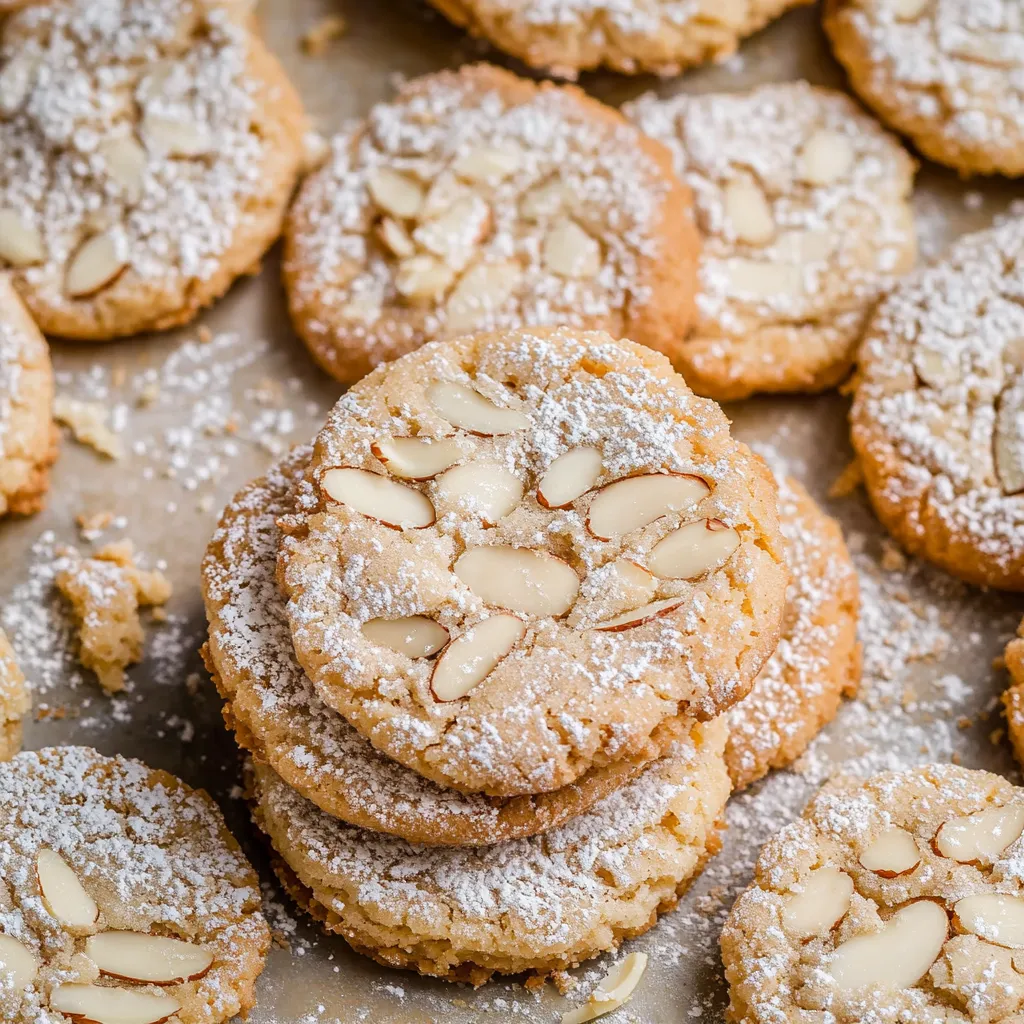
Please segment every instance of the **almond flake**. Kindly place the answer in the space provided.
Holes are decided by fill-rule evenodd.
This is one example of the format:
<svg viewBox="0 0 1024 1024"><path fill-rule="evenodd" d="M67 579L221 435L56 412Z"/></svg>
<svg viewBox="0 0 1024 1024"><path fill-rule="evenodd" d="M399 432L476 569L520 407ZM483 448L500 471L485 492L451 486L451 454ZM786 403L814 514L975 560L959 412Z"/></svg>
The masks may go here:
<svg viewBox="0 0 1024 1024"><path fill-rule="evenodd" d="M595 485L602 471L602 454L597 448L581 447L569 451L555 459L545 472L538 486L537 499L543 507L551 509L565 509Z"/></svg>
<svg viewBox="0 0 1024 1024"><path fill-rule="evenodd" d="M149 984L167 985L200 979L209 971L214 959L209 951L199 946L176 938L123 931L109 931L88 937L84 953L99 969L102 974L123 980Z"/></svg>
<svg viewBox="0 0 1024 1024"><path fill-rule="evenodd" d="M638 627L670 613L680 607L685 602L685 597L679 596L652 602L599 623L593 627L596 631L619 632L632 628Z"/></svg>
<svg viewBox="0 0 1024 1024"><path fill-rule="evenodd" d="M908 21L916 19L926 8L932 0L893 0L893 13L900 20Z"/></svg>
<svg viewBox="0 0 1024 1024"><path fill-rule="evenodd" d="M481 262L470 268L457 283L448 298L445 309L446 324L450 332L467 331L491 321L517 290L523 276L521 267L514 261Z"/></svg>
<svg viewBox="0 0 1024 1024"><path fill-rule="evenodd" d="M525 194L520 202L519 213L525 221L535 223L552 219L570 205L566 187L559 180L553 180L536 187Z"/></svg>
<svg viewBox="0 0 1024 1024"><path fill-rule="evenodd" d="M457 201L437 217L420 224L413 233L413 238L418 245L437 256L452 270L458 273L466 267L489 230L491 223L491 212L488 204L475 195Z"/></svg>
<svg viewBox="0 0 1024 1024"><path fill-rule="evenodd" d="M35 956L20 942L8 935L0 934L0 977L6 974L10 979L11 988L17 993L33 983L38 973L39 964Z"/></svg>
<svg viewBox="0 0 1024 1024"><path fill-rule="evenodd" d="M543 239L542 256L545 266L554 273L565 278L587 279L596 276L601 266L601 245L573 220L564 218L554 224Z"/></svg>
<svg viewBox="0 0 1024 1024"><path fill-rule="evenodd" d="M16 211L8 208L0 209L0 259L16 268L24 267L43 262L47 256L41 234L35 226Z"/></svg>
<svg viewBox="0 0 1024 1024"><path fill-rule="evenodd" d="M960 930L976 935L996 945L1009 948L1024 948L1024 899L1009 894L993 892L983 892L958 900L954 906L954 920Z"/></svg>
<svg viewBox="0 0 1024 1024"><path fill-rule="evenodd" d="M418 490L381 475L357 468L342 467L328 470L321 476L321 489L330 499L391 527L419 529L432 525L435 520L434 508L429 499Z"/></svg>
<svg viewBox="0 0 1024 1024"><path fill-rule="evenodd" d="M448 646L437 662L431 680L431 689L437 700L444 702L460 699L481 683L512 650L526 632L525 623L512 615L495 615L478 623Z"/></svg>
<svg viewBox="0 0 1024 1024"><path fill-rule="evenodd" d="M919 865L921 858L915 839L909 832L900 828L890 828L879 835L862 853L859 859L862 866L883 878L894 878L911 872Z"/></svg>
<svg viewBox="0 0 1024 1024"><path fill-rule="evenodd" d="M70 261L65 273L65 291L69 297L79 299L90 297L115 281L127 267L123 236L120 232L109 231L92 237L82 244Z"/></svg>
<svg viewBox="0 0 1024 1024"><path fill-rule="evenodd" d="M429 386L425 395L433 408L452 425L481 436L498 436L512 433L527 428L530 424L529 418L517 410L499 407L472 389L452 382L439 382Z"/></svg>
<svg viewBox="0 0 1024 1024"><path fill-rule="evenodd" d="M66 928L75 932L87 931L94 926L99 916L99 907L83 887L77 875L61 856L51 849L44 848L39 850L36 860L36 872L41 895L48 912Z"/></svg>
<svg viewBox="0 0 1024 1024"><path fill-rule="evenodd" d="M455 271L441 260L432 256L421 254L403 260L398 266L395 278L395 289L407 299L425 301L434 301L441 298L455 279Z"/></svg>
<svg viewBox="0 0 1024 1024"><path fill-rule="evenodd" d="M844 135L833 131L819 130L813 134L804 146L798 158L798 172L801 180L815 186L824 186L834 183L848 174L853 164L854 152L849 139Z"/></svg>
<svg viewBox="0 0 1024 1024"><path fill-rule="evenodd" d="M445 506L453 506L463 516L479 517L486 525L495 525L518 506L523 496L523 485L521 480L502 465L496 463L470 462L449 470L437 479L436 499Z"/></svg>
<svg viewBox="0 0 1024 1024"><path fill-rule="evenodd" d="M423 436L408 437L393 437L374 442L370 448L375 457L385 465L391 474L400 478L416 481L424 481L432 479L452 466L465 454L471 451L466 442L461 443L453 438L434 438Z"/></svg>
<svg viewBox="0 0 1024 1024"><path fill-rule="evenodd" d="M782 911L782 923L787 933L798 939L804 939L825 934L843 919L849 908L854 890L853 880L847 873L832 867L821 867L811 871L804 881L801 891L788 895Z"/></svg>
<svg viewBox="0 0 1024 1024"><path fill-rule="evenodd" d="M142 192L147 159L145 150L132 136L122 135L105 139L98 147L97 152L102 159L109 177L122 187L132 201L136 201Z"/></svg>
<svg viewBox="0 0 1024 1024"><path fill-rule="evenodd" d="M386 167L378 167L367 182L370 194L377 206L386 212L400 219L411 219L417 215L423 202L424 192L423 188L418 182L406 175Z"/></svg>
<svg viewBox="0 0 1024 1024"><path fill-rule="evenodd" d="M801 296L805 287L803 274L799 266L791 264L766 262L737 258L728 261L729 288L738 300L785 300Z"/></svg>
<svg viewBox="0 0 1024 1024"><path fill-rule="evenodd" d="M53 990L48 1003L51 1009L64 1014L83 1024L161 1024L178 1011L182 1007L180 1001L170 996L83 984L63 984Z"/></svg>
<svg viewBox="0 0 1024 1024"><path fill-rule="evenodd" d="M598 491L588 510L587 526L593 536L604 541L622 537L671 513L684 511L704 499L711 491L704 479L688 474L647 474L618 480L606 485Z"/></svg>
<svg viewBox="0 0 1024 1024"><path fill-rule="evenodd" d="M624 1005L638 985L645 971L648 959L645 953L633 952L612 967L591 995L587 1003L563 1015L561 1024L585 1024Z"/></svg>
<svg viewBox="0 0 1024 1024"><path fill-rule="evenodd" d="M0 71L0 117L10 117L16 113L28 97L41 62L41 56L33 53L19 53L7 60Z"/></svg>
<svg viewBox="0 0 1024 1024"><path fill-rule="evenodd" d="M404 226L400 223L386 216L377 226L377 235L393 255L402 259L412 256L415 252L415 245Z"/></svg>
<svg viewBox="0 0 1024 1024"><path fill-rule="evenodd" d="M438 217L457 202L471 198L477 194L471 188L459 180L451 172L442 172L433 182L427 191L417 215L421 220L429 220Z"/></svg>
<svg viewBox="0 0 1024 1024"><path fill-rule="evenodd" d="M648 565L651 571L657 576L668 579L693 579L720 568L731 556L740 544L740 538L737 531L714 519L707 519L685 524L662 539L652 550Z"/></svg>
<svg viewBox="0 0 1024 1024"><path fill-rule="evenodd" d="M962 863L977 863L987 865L997 860L1024 833L1024 806L1015 804L1002 807L993 807L945 822L938 831L935 838L935 849L940 855Z"/></svg>
<svg viewBox="0 0 1024 1024"><path fill-rule="evenodd" d="M543 551L496 545L472 548L461 555L455 565L455 574L477 596L489 605L531 615L557 617L565 614L572 608L579 590L579 578L569 565L555 556Z"/></svg>
<svg viewBox="0 0 1024 1024"><path fill-rule="evenodd" d="M502 181L519 169L523 160L523 153L518 147L509 144L501 147L480 147L470 150L456 159L452 166L453 172L465 181L496 183Z"/></svg>
<svg viewBox="0 0 1024 1024"><path fill-rule="evenodd" d="M158 153L171 157L194 158L202 156L210 152L214 147L207 131L193 121L147 115L141 125L141 133L149 148Z"/></svg>
<svg viewBox="0 0 1024 1024"><path fill-rule="evenodd" d="M429 657L441 650L448 642L449 635L446 629L435 621L425 616L415 615L395 619L375 618L364 623L361 629L364 636L373 643L389 648L412 659Z"/></svg>
<svg viewBox="0 0 1024 1024"><path fill-rule="evenodd" d="M725 213L735 237L741 242L753 245L764 245L771 241L775 233L775 225L770 204L761 189L753 182L744 178L738 178L728 183L724 192L724 203Z"/></svg>
<svg viewBox="0 0 1024 1024"><path fill-rule="evenodd" d="M993 456L996 473L1004 494L1012 495L1024 492L1024 375L1020 375L999 397L993 435Z"/></svg>

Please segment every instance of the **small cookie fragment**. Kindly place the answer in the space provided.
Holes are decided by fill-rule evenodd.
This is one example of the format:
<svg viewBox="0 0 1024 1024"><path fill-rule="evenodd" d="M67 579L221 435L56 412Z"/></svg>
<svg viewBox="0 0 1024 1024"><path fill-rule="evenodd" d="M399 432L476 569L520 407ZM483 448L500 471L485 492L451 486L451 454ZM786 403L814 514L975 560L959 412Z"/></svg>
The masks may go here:
<svg viewBox="0 0 1024 1024"><path fill-rule="evenodd" d="M724 60L735 52L741 40L759 30L784 12L811 0L732 0L724 4L694 3L689 0L430 0L434 6L455 23L537 69L572 80L581 71L604 66L628 74L652 72L669 77L692 65Z"/></svg>
<svg viewBox="0 0 1024 1024"><path fill-rule="evenodd" d="M0 273L0 517L6 514L30 515L42 508L49 485L49 468L57 458L58 438L51 417L53 398L53 375L48 345L29 315L6 275Z"/></svg>
<svg viewBox="0 0 1024 1024"><path fill-rule="evenodd" d="M109 410L103 403L85 401L65 395L58 395L54 402L53 414L56 421L68 427L77 441L92 448L99 454L114 460L124 459L125 451L121 437L108 426Z"/></svg>
<svg viewBox="0 0 1024 1024"><path fill-rule="evenodd" d="M31 707L31 699L25 679L15 659L15 654L5 633L0 628L0 761L8 761L20 751L22 736L22 719Z"/></svg>
<svg viewBox="0 0 1024 1024"><path fill-rule="evenodd" d="M721 948L731 996L729 1019L750 1024L819 1019L823 1010L835 1024L911 1021L955 1021L971 1024L1016 1020L1024 1007L1024 975L1020 970L1024 936L1024 888L1018 871L1024 828L1024 790L993 774L947 765L931 765L862 779L845 776L831 781L813 798L800 819L780 831L760 852L754 882L737 900L722 931Z"/></svg>
<svg viewBox="0 0 1024 1024"><path fill-rule="evenodd" d="M226 827L219 809L205 792L192 790L173 776L121 757L107 758L88 748L70 746L20 754L0 769L0 890L6 894L0 952L6 975L0 995L4 1021L82 1020L102 1024L219 1024L249 1011L255 1002L254 987L270 945L270 932L262 914L259 880Z"/></svg>
<svg viewBox="0 0 1024 1024"><path fill-rule="evenodd" d="M746 697L727 713L730 735L725 754L735 790L743 789L772 769L783 768L796 760L823 726L834 718L843 697L851 697L859 686L861 661L857 632L859 609L859 582L839 524L824 513L799 482L792 478L778 478L780 521L791 578L780 641Z"/></svg>
<svg viewBox="0 0 1024 1024"><path fill-rule="evenodd" d="M1024 765L1024 622L1021 623L1017 636L1007 644L1004 655L1006 667L1012 683L1002 695L1007 721L1007 731L1018 761Z"/></svg>
<svg viewBox="0 0 1024 1024"><path fill-rule="evenodd" d="M319 365L342 382L353 383L379 364L413 350L428 339L496 328L560 324L601 329L661 348L685 332L692 317L699 240L691 220L689 191L675 178L666 149L641 134L617 112L572 88L533 83L486 64L421 77L407 84L391 102L377 104L358 128L335 139L327 163L304 182L287 223L284 274L293 321Z"/></svg>
<svg viewBox="0 0 1024 1024"><path fill-rule="evenodd" d="M58 588L70 603L77 624L81 664L95 673L100 684L107 693L116 693L125 687L125 668L140 661L143 655L144 633L139 616L139 608L161 606L171 597L172 586L161 572L138 569L135 563L133 546L130 539L103 546L88 558L72 553L72 565L58 574L55 581Z"/></svg>
<svg viewBox="0 0 1024 1024"><path fill-rule="evenodd" d="M860 350L856 392L851 414L852 440L864 473L866 491L878 517L908 553L928 559L966 581L1008 590L1024 590L1024 357L1024 307L1021 284L1024 267L1024 218L1015 218L989 230L960 238L937 263L908 276L883 300L869 321Z"/></svg>
<svg viewBox="0 0 1024 1024"><path fill-rule="evenodd" d="M764 85L745 93L644 97L623 108L633 123L671 149L678 173L692 189L703 238L696 326L688 337L674 337L665 351L694 390L720 401L742 399L759 392L816 392L836 385L848 374L866 317L891 280L914 266L916 239L910 203L915 164L897 140L841 93L800 82Z"/></svg>
<svg viewBox="0 0 1024 1024"><path fill-rule="evenodd" d="M1024 175L1024 11L1016 0L829 0L824 4L823 21L835 55L847 70L851 85L865 103L889 126L909 137L923 154L966 175L991 174Z"/></svg>

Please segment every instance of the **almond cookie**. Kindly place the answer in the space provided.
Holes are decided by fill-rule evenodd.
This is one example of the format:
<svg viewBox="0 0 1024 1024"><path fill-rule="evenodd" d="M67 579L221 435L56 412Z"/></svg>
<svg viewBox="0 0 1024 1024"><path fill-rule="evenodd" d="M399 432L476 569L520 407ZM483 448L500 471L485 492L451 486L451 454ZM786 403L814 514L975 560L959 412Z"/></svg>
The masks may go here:
<svg viewBox="0 0 1024 1024"><path fill-rule="evenodd" d="M485 64L416 79L391 102L378 104L358 129L335 140L327 163L306 180L288 219L284 273L294 323L320 366L342 382L355 382L377 365L415 349L426 340L487 329L543 324L601 328L662 349L684 333L692 318L699 241L690 216L690 194L673 173L670 155L661 145L645 138L615 111L570 88L536 84Z"/></svg>
<svg viewBox="0 0 1024 1024"><path fill-rule="evenodd" d="M731 437L718 405L695 397L661 354L601 333L559 329L476 335L430 345L374 372L340 399L318 439L309 471L317 506L289 520L280 558L296 655L322 697L386 754L443 786L500 797L558 790L591 769L626 758L649 757L658 725L681 714L710 718L744 697L778 639L787 582L773 480L763 462Z"/></svg>
<svg viewBox="0 0 1024 1024"><path fill-rule="evenodd" d="M6 275L0 274L0 514L31 514L42 508L49 485L49 468L57 458L58 436L51 417L53 398L53 374L48 345L33 322Z"/></svg>
<svg viewBox="0 0 1024 1024"><path fill-rule="evenodd" d="M321 700L295 658L283 598L276 581L276 561L280 540L277 518L295 511L295 490L313 452L300 447L263 479L245 487L226 508L203 563L203 586L211 633L205 659L225 703L224 716L241 745L324 811L360 827L396 835L411 842L448 845L480 845L531 835L551 828L579 814L639 773L647 761L641 758L622 760L587 772L580 780L551 793L498 800L444 789L376 751L371 743ZM692 723L674 718L659 728L654 746L658 754L664 754L673 740L687 733Z"/></svg>
<svg viewBox="0 0 1024 1024"><path fill-rule="evenodd" d="M754 882L737 900L722 932L721 946L731 997L728 1019L745 1024L809 1021L935 1024L1009 1022L1024 1008L1024 974L1019 972L1024 944L1024 889L1020 869L1024 823L1024 790L991 773L946 765L933 765L862 780L845 776L830 783L810 802L801 819L784 828L761 849Z"/></svg>
<svg viewBox="0 0 1024 1024"><path fill-rule="evenodd" d="M841 93L796 82L762 86L746 94L680 95L664 100L650 94L623 109L639 128L671 148L678 173L692 188L703 238L696 326L688 338L674 337L665 351L695 391L721 401L740 399L757 392L819 391L834 386L848 374L865 320L889 277L911 269L917 252L910 198L915 164L897 141Z"/></svg>
<svg viewBox="0 0 1024 1024"><path fill-rule="evenodd" d="M255 265L277 236L302 162L305 121L300 102L276 60L250 29L248 5L207 0L126 0L119 4L80 0L57 0L24 8L5 21L0 32L0 265L13 268L15 284L44 332L85 340L103 340L185 323Z"/></svg>
<svg viewBox="0 0 1024 1024"><path fill-rule="evenodd" d="M4 631L0 628L0 761L6 761L13 757L21 749L22 733L22 718L30 710L31 702L25 679L16 661L14 652Z"/></svg>
<svg viewBox="0 0 1024 1024"><path fill-rule="evenodd" d="M1018 761L1024 765L1024 622L1021 623L1017 637L1010 641L1005 650L1005 663L1011 679L1011 685L1004 693L1002 698L1005 709L1008 734Z"/></svg>
<svg viewBox="0 0 1024 1024"><path fill-rule="evenodd" d="M0 1017L14 1024L39 1024L68 1018L100 1024L215 1024L245 1013L254 1005L254 987L271 940L262 912L258 879L226 827L218 808L204 791L194 791L169 774L121 757L107 758L88 748L71 746L21 754L0 767L0 957L7 976L0 988Z"/></svg>
<svg viewBox="0 0 1024 1024"><path fill-rule="evenodd" d="M846 67L853 89L887 124L909 137L923 154L966 175L996 173L1014 176L1024 175L1024 8L1014 0L825 0L823 19L835 56Z"/></svg>
<svg viewBox="0 0 1024 1024"><path fill-rule="evenodd" d="M860 353L860 371L852 415L852 438L860 460L869 497L881 521L911 554L922 556L969 582L1013 590L1024 589L1024 308L1024 219L1016 219L959 240L940 262L909 277L879 307L867 327Z"/></svg>
<svg viewBox="0 0 1024 1024"><path fill-rule="evenodd" d="M811 0L731 0L727 4L708 0L500 0L430 0L433 5L454 22L535 68L571 79L580 71L603 66L625 73L652 72L667 76L678 75L683 68L709 61L721 61L733 54L741 41L789 9Z"/></svg>
<svg viewBox="0 0 1024 1024"><path fill-rule="evenodd" d="M725 755L735 789L743 789L774 768L782 768L797 760L820 729L835 716L842 698L855 694L860 678L860 646L857 641L860 584L838 523L823 512L797 480L779 476L779 514L790 577L781 640L746 697L727 713L730 735Z"/></svg>
<svg viewBox="0 0 1024 1024"><path fill-rule="evenodd" d="M319 811L265 767L254 770L254 817L280 856L276 868L286 889L329 931L341 934L353 948L384 965L481 985L492 973L515 974L527 971L542 975L568 968L652 927L661 912L668 911L720 845L719 823L730 788L722 756L726 726L721 721L697 726L672 755L655 762L634 780L580 816L543 835L481 848L425 848L351 827Z"/></svg>

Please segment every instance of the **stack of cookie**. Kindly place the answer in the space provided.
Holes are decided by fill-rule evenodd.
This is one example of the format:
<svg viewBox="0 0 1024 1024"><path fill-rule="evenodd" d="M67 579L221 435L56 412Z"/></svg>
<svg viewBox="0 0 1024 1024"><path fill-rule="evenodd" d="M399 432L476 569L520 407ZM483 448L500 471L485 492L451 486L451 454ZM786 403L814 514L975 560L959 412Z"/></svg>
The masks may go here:
<svg viewBox="0 0 1024 1024"><path fill-rule="evenodd" d="M779 530L776 487L763 462L731 437L719 406L692 393L662 355L603 334L557 329L484 334L431 344L373 372L340 399L312 448L299 448L227 506L203 565L209 628L206 656L236 737L253 758L249 785L256 819L275 849L277 871L288 890L324 925L382 963L479 983L494 972L556 972L644 931L676 899L719 845L718 828L733 774L741 785L798 753L852 681L856 588L838 532L801 491L788 487L783 503L793 529ZM787 598L787 556L804 576ZM801 693L798 676L819 688ZM755 723L771 717L774 734Z"/></svg>

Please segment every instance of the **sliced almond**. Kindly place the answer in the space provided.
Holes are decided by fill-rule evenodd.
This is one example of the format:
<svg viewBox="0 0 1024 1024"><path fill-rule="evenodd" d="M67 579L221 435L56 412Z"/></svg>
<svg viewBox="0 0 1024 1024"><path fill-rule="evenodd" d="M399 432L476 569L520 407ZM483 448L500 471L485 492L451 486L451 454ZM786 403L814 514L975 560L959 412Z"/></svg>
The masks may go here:
<svg viewBox="0 0 1024 1024"><path fill-rule="evenodd" d="M439 216L457 202L475 195L473 190L449 172L442 172L432 183L426 193L417 216L421 219L428 220Z"/></svg>
<svg viewBox="0 0 1024 1024"><path fill-rule="evenodd" d="M715 519L706 519L686 524L666 536L652 550L648 563L649 568L658 577L675 579L693 579L720 568L731 556L740 544L740 536L736 530Z"/></svg>
<svg viewBox="0 0 1024 1024"><path fill-rule="evenodd" d="M1024 899L1006 893L986 892L966 897L957 901L953 908L955 925L961 930L975 935L997 945L1009 948L1024 948Z"/></svg>
<svg viewBox="0 0 1024 1024"><path fill-rule="evenodd" d="M805 287L803 274L800 267L791 264L766 262L738 258L729 260L727 265L730 291L740 300L776 300L789 301L802 295Z"/></svg>
<svg viewBox="0 0 1024 1024"><path fill-rule="evenodd" d="M868 987L911 988L926 974L939 954L947 937L949 921L944 908L929 900L919 900L903 907L887 920L882 930L876 933L859 935L840 945L832 956L829 971L842 992Z"/></svg>
<svg viewBox="0 0 1024 1024"><path fill-rule="evenodd" d="M445 505L456 506L463 514L481 518L487 525L494 525L516 508L523 498L523 482L504 466L496 463L480 462L469 462L449 470L438 478L436 495Z"/></svg>
<svg viewBox="0 0 1024 1024"><path fill-rule="evenodd" d="M373 643L387 647L412 659L426 658L431 656L443 648L449 639L448 631L436 621L425 616L415 615L395 619L375 618L365 622L361 628L363 635Z"/></svg>
<svg viewBox="0 0 1024 1024"><path fill-rule="evenodd" d="M41 62L41 57L38 53L24 52L16 54L6 61L0 71L0 116L11 117L19 110L27 98L31 89Z"/></svg>
<svg viewBox="0 0 1024 1024"><path fill-rule="evenodd" d="M799 939L804 939L825 934L841 921L849 909L854 889L853 880L848 874L834 867L821 867L811 871L803 882L803 889L787 896L782 909L782 923L787 933Z"/></svg>
<svg viewBox="0 0 1024 1024"><path fill-rule="evenodd" d="M1024 805L1014 804L1001 807L993 807L945 822L937 832L934 845L940 855L962 863L991 864L1020 837L1024 829Z"/></svg>
<svg viewBox="0 0 1024 1024"><path fill-rule="evenodd" d="M68 264L65 276L65 291L69 297L79 299L90 297L111 284L120 276L127 266L123 235L119 232L109 231L93 236L81 245Z"/></svg>
<svg viewBox="0 0 1024 1024"><path fill-rule="evenodd" d="M460 699L481 683L512 650L525 633L526 627L522 621L512 615L496 615L478 623L448 646L437 662L431 680L431 690L438 701L446 702Z"/></svg>
<svg viewBox="0 0 1024 1024"><path fill-rule="evenodd" d="M433 505L427 496L412 488L384 476L360 469L343 467L326 471L321 478L321 488L331 500L345 505L390 527L419 529L432 525L436 519Z"/></svg>
<svg viewBox="0 0 1024 1024"><path fill-rule="evenodd" d="M602 471L602 452L590 446L572 449L554 460L542 476L537 492L538 501L543 507L551 509L565 509L594 486Z"/></svg>
<svg viewBox="0 0 1024 1024"><path fill-rule="evenodd" d="M557 617L566 614L572 607L579 592L579 578L569 564L546 552L508 546L495 545L473 548L461 555L455 565L455 574L479 597L489 605L532 615Z"/></svg>
<svg viewBox="0 0 1024 1024"><path fill-rule="evenodd" d="M917 18L928 6L931 0L894 0L893 5L893 12L899 20L909 21Z"/></svg>
<svg viewBox="0 0 1024 1024"><path fill-rule="evenodd" d="M798 175L800 180L815 186L824 186L834 183L848 174L853 164L854 156L853 146L845 135L830 130L818 130L808 140L798 156Z"/></svg>
<svg viewBox="0 0 1024 1024"><path fill-rule="evenodd" d="M442 260L430 255L418 254L402 260L398 266L395 277L395 288L403 297L415 301L425 302L438 300L444 295L455 279L455 271Z"/></svg>
<svg viewBox="0 0 1024 1024"><path fill-rule="evenodd" d="M550 220L563 211L569 204L569 198L565 187L559 180L552 180L536 187L525 194L520 202L520 216L528 222L537 222Z"/></svg>
<svg viewBox="0 0 1024 1024"><path fill-rule="evenodd" d="M16 268L25 267L43 262L46 257L46 252L41 234L35 226L16 211L8 208L2 208L0 212L0 259Z"/></svg>
<svg viewBox="0 0 1024 1024"><path fill-rule="evenodd" d="M735 237L741 242L753 245L764 245L771 241L775 233L775 225L770 205L762 190L753 182L745 178L737 178L727 184L724 191L724 205L725 213Z"/></svg>
<svg viewBox="0 0 1024 1024"><path fill-rule="evenodd" d="M75 872L57 852L43 847L37 854L36 863L37 878L44 904L51 915L69 929L79 931L91 928L99 918L99 907L85 890Z"/></svg>
<svg viewBox="0 0 1024 1024"><path fill-rule="evenodd" d="M1019 43L1010 34L994 31L970 31L958 33L946 51L952 56L998 68L1015 68L1019 66Z"/></svg>
<svg viewBox="0 0 1024 1024"><path fill-rule="evenodd" d="M65 984L55 988L50 997L49 1005L51 1009L64 1014L81 1024L161 1024L181 1008L181 1002L171 996L84 984Z"/></svg>
<svg viewBox="0 0 1024 1024"><path fill-rule="evenodd" d="M466 181L496 183L512 175L521 166L523 159L523 151L512 143L501 146L484 146L473 148L459 156L452 165L453 172Z"/></svg>
<svg viewBox="0 0 1024 1024"><path fill-rule="evenodd" d="M118 135L103 140L99 145L97 151L104 163L106 171L110 178L118 184L134 202L142 193L147 159L146 152L132 135Z"/></svg>
<svg viewBox="0 0 1024 1024"><path fill-rule="evenodd" d="M914 348L912 359L915 371L920 381L931 387L941 388L958 383L960 374L958 367L937 350L918 341Z"/></svg>
<svg viewBox="0 0 1024 1024"><path fill-rule="evenodd" d="M523 413L513 409L499 407L471 388L451 382L440 382L431 385L427 390L428 401L438 413L454 426L481 436L498 436L512 433L527 428L531 423Z"/></svg>
<svg viewBox="0 0 1024 1024"><path fill-rule="evenodd" d="M490 228L491 220L490 206L478 196L472 195L456 202L436 218L421 223L415 230L412 237L416 243L438 257L455 273L461 272L469 263Z"/></svg>
<svg viewBox="0 0 1024 1024"><path fill-rule="evenodd" d="M149 114L143 120L140 129L142 135L150 149L166 156L186 158L195 158L208 154L214 147L213 141L205 127L191 120L165 117Z"/></svg>
<svg viewBox="0 0 1024 1024"><path fill-rule="evenodd" d="M649 474L624 478L606 485L597 492L588 510L587 526L592 535L601 540L609 540L621 537L645 526L668 514L688 509L710 494L710 487L698 476L674 474Z"/></svg>
<svg viewBox="0 0 1024 1024"><path fill-rule="evenodd" d="M593 627L596 631L619 632L640 626L670 613L680 607L686 599L680 596L652 602L599 623Z"/></svg>
<svg viewBox="0 0 1024 1024"><path fill-rule="evenodd" d="M39 965L35 956L19 941L8 935L0 934L0 979L6 974L10 979L10 987L17 992L31 985L37 976Z"/></svg>
<svg viewBox="0 0 1024 1024"><path fill-rule="evenodd" d="M601 267L601 244L589 235L579 224L569 218L563 218L555 223L546 234L542 246L542 258L547 269L564 278L577 279L587 279L596 276Z"/></svg>
<svg viewBox="0 0 1024 1024"><path fill-rule="evenodd" d="M423 187L413 178L387 167L380 167L373 172L367 183L370 194L377 206L386 212L400 219L412 219L419 213L424 197Z"/></svg>
<svg viewBox="0 0 1024 1024"><path fill-rule="evenodd" d="M646 597L652 597L657 588L656 580L649 571L628 559L622 558L612 563L610 568L621 582L623 586L635 592L643 593Z"/></svg>
<svg viewBox="0 0 1024 1024"><path fill-rule="evenodd" d="M449 332L464 332L492 322L495 316L508 302L518 289L523 277L523 270L516 261L481 261L469 269L459 280L448 297L445 309L446 324Z"/></svg>
<svg viewBox="0 0 1024 1024"><path fill-rule="evenodd" d="M400 478L416 481L424 481L432 479L456 463L467 451L466 444L461 445L455 438L435 438L417 436L386 438L372 444L371 449L375 457L385 465L390 473Z"/></svg>
<svg viewBox="0 0 1024 1024"><path fill-rule="evenodd" d="M563 1015L561 1024L585 1024L624 1005L638 985L646 969L648 959L645 953L635 952L630 954L611 968L590 996L587 1003Z"/></svg>
<svg viewBox="0 0 1024 1024"><path fill-rule="evenodd" d="M403 225L389 217L385 217L378 225L377 230L378 237L390 252L398 258L403 259L413 256L415 252L415 244Z"/></svg>
<svg viewBox="0 0 1024 1024"><path fill-rule="evenodd" d="M1024 492L1024 375L1020 375L1009 387L1005 388L999 398L993 436L993 456L996 473L1004 494L1012 495Z"/></svg>
<svg viewBox="0 0 1024 1024"><path fill-rule="evenodd" d="M921 859L916 841L910 833L903 829L894 827L883 832L861 853L859 860L863 867L884 878L893 878L909 873L917 867Z"/></svg>
<svg viewBox="0 0 1024 1024"><path fill-rule="evenodd" d="M212 953L202 947L176 938L123 931L109 931L88 937L84 953L99 969L102 974L124 980L148 984L167 985L200 979L209 971L214 959Z"/></svg>

